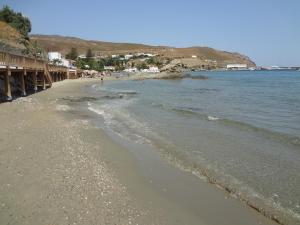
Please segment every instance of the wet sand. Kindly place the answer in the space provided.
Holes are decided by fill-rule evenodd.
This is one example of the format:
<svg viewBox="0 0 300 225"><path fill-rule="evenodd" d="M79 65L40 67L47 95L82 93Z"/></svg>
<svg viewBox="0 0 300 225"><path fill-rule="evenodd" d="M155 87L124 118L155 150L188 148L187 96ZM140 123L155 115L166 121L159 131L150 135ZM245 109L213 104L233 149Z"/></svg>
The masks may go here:
<svg viewBox="0 0 300 225"><path fill-rule="evenodd" d="M82 87L100 81L93 79L69 80L54 84L53 88L24 98L20 98L11 103L0 104L0 224L161 224L229 224L276 224L245 204L231 197L227 193L187 172L182 171L161 158L160 154L149 147L127 143L97 128L93 122L93 114L83 111L73 110L68 104L61 104L60 99L68 97L77 98L89 97Z"/></svg>

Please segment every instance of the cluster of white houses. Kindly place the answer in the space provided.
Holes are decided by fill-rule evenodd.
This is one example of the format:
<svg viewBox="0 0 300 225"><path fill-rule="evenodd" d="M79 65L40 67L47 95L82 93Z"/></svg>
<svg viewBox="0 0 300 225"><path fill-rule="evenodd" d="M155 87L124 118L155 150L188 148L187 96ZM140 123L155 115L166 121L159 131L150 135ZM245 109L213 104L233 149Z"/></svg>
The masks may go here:
<svg viewBox="0 0 300 225"><path fill-rule="evenodd" d="M147 69L141 69L140 72L147 73L159 73L160 71L158 67L154 66L151 66ZM124 72L131 73L139 72L139 70L135 67L131 68L128 68L124 70Z"/></svg>
<svg viewBox="0 0 300 225"><path fill-rule="evenodd" d="M77 68L74 65L75 61L73 60L65 59L60 52L49 52L48 54L48 58L51 63L69 68L73 69ZM121 57L120 55L111 55L112 58L117 58L120 60L129 60L135 57L140 57L145 59L150 58L156 56L156 55L148 53L138 53L134 54L128 54ZM148 69L144 69L140 71L142 72L149 73L159 73L160 71L158 67L154 66L150 66ZM135 67L131 68L128 68L123 71L126 72L131 73L134 72L138 72L139 70ZM113 66L104 66L104 70L109 71L115 71L115 67ZM83 55L79 55L78 58L84 59L87 56ZM96 57L94 58L98 58L100 57Z"/></svg>
<svg viewBox="0 0 300 225"><path fill-rule="evenodd" d="M76 61L65 59L60 52L50 52L49 51L48 56L49 61L57 65L63 66L68 68L75 69L74 62ZM117 55L111 55L111 58L117 58L120 60L129 60L135 57L140 57L142 62L143 60L149 58L157 56L155 54L145 53L135 53L137 54ZM248 69L248 65L246 64L228 64L226 67L227 70L246 70ZM154 66L150 66L148 69L144 69L140 71L142 72L149 73L159 73L160 71L158 67ZM128 73L134 72L138 72L139 70L135 67L131 68L128 68L123 71L126 72L130 72ZM104 70L111 71L115 71L115 67L113 66L106 66L105 65ZM204 60L207 62L211 62L216 63L216 61L212 60ZM80 55L79 58L87 58L83 55ZM193 54L192 58L197 58L197 56Z"/></svg>

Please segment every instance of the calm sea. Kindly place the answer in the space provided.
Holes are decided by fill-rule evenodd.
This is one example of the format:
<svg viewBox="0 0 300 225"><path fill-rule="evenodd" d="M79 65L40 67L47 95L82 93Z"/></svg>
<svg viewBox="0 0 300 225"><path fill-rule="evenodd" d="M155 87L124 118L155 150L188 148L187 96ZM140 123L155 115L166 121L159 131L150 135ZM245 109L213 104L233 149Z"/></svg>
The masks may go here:
<svg viewBox="0 0 300 225"><path fill-rule="evenodd" d="M205 75L210 78L206 80L189 79L177 80L155 80L106 82L102 85L96 84L90 87L90 91L97 95L97 99L89 102L88 106L90 110L98 114L104 129L110 130L128 141L153 145L159 151L178 166L212 182L218 184L255 207L260 208L267 213L277 215L287 221L292 221L300 224L300 72L270 71L244 71L242 72L192 72L193 76Z"/></svg>

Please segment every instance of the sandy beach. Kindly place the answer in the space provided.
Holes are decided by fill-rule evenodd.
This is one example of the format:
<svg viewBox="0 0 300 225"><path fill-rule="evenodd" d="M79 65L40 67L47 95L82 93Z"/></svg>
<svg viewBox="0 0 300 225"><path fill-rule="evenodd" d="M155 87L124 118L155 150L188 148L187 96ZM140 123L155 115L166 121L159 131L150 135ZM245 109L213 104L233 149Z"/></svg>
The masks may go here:
<svg viewBox="0 0 300 225"><path fill-rule="evenodd" d="M94 115L73 110L70 105L61 103L64 98L79 99L91 97L84 91L84 87L100 81L95 79L81 79L77 80L68 80L54 84L52 88L24 98L20 98L10 103L0 104L0 118L1 122L0 137L0 224L52 224L83 224L87 225L94 224L212 224L219 225L250 224L277 224L231 196L223 190L199 179L194 175L180 170L161 158L159 154L147 148L143 153L136 154L115 141L91 122Z"/></svg>

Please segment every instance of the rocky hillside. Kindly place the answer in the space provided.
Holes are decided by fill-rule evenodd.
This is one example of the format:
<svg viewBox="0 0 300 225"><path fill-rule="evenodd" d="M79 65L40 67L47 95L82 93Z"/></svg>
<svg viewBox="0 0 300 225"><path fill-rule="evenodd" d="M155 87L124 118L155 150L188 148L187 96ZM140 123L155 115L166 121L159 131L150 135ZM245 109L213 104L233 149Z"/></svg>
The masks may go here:
<svg viewBox="0 0 300 225"><path fill-rule="evenodd" d="M31 35L30 37L32 41L36 41L41 46L48 51L58 51L64 54L68 53L72 47L77 48L79 54L85 54L90 47L96 55L108 56L114 54L123 54L136 53L140 52L158 54L162 57L169 58L172 60L176 59L190 68L198 68L210 66L215 67L222 67L230 63L244 63L250 66L255 66L255 63L246 56L236 53L221 51L206 47L175 48L164 46L152 46L140 44L118 43L85 40L77 38L52 35ZM191 56L197 56L194 58Z"/></svg>
<svg viewBox="0 0 300 225"><path fill-rule="evenodd" d="M2 21L0 21L0 50L10 52L15 54L19 54L31 56L35 55L38 51L42 50L36 47L34 42L25 39L23 35L20 34L16 29L12 27L8 24Z"/></svg>
<svg viewBox="0 0 300 225"><path fill-rule="evenodd" d="M24 41L22 35L17 31L9 25L7 23L0 21L0 43L2 48L11 48L23 50L25 49L25 47L23 43Z"/></svg>

